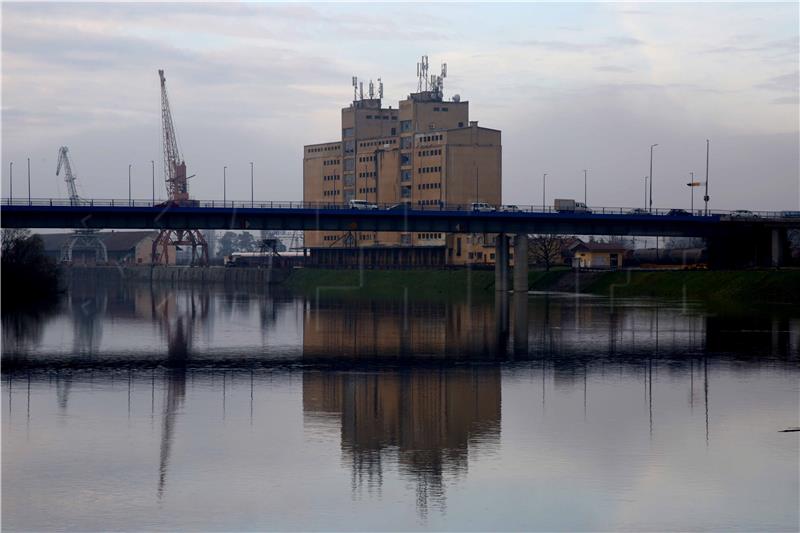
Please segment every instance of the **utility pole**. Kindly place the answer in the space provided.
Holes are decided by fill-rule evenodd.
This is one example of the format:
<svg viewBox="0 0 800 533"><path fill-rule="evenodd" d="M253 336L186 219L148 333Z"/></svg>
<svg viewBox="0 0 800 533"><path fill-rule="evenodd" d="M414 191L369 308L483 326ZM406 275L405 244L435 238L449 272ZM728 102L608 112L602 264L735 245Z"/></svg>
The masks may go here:
<svg viewBox="0 0 800 533"><path fill-rule="evenodd" d="M588 170L584 168L584 203L587 207L588 205L587 194Z"/></svg>
<svg viewBox="0 0 800 533"><path fill-rule="evenodd" d="M644 208L647 209L647 192L648 186L647 188L649 176L645 176L644 179L644 183L645 187L644 192Z"/></svg>
<svg viewBox="0 0 800 533"><path fill-rule="evenodd" d="M690 188L691 194L690 213L694 216L693 205L694 189L695 185L694 176L694 172L690 172L690 181L688 185Z"/></svg>
<svg viewBox="0 0 800 533"><path fill-rule="evenodd" d="M28 197L29 205L31 205L31 191L30 170L30 159L28 156L27 161L27 177L28 193Z"/></svg>
<svg viewBox="0 0 800 533"><path fill-rule="evenodd" d="M543 193L542 200L543 212L547 210L546 205L546 181L547 173L543 173Z"/></svg>
<svg viewBox="0 0 800 533"><path fill-rule="evenodd" d="M251 171L251 208L254 207L254 163L250 161Z"/></svg>
<svg viewBox="0 0 800 533"><path fill-rule="evenodd" d="M154 160L151 160L152 170L152 201L153 207L155 204L155 173Z"/></svg>
<svg viewBox="0 0 800 533"><path fill-rule="evenodd" d="M10 173L10 184L9 197L10 201L13 201L13 161L9 163Z"/></svg>
<svg viewBox="0 0 800 533"><path fill-rule="evenodd" d="M223 169L223 206L227 205L226 204L226 174L227 166L224 166Z"/></svg>
<svg viewBox="0 0 800 533"><path fill-rule="evenodd" d="M649 211L652 213L653 198L652 197L653 177L652 179L653 169L653 148L659 145L654 143L650 148L650 172L649 176L650 182L650 190L649 207Z"/></svg>
<svg viewBox="0 0 800 533"><path fill-rule="evenodd" d="M129 206L130 206L132 202L131 187L131 172L132 164L129 164L128 175L128 182L129 202Z"/></svg>
<svg viewBox="0 0 800 533"><path fill-rule="evenodd" d="M709 171L709 160L710 144L710 140L707 139L707 155L706 168L705 191L704 199L705 205L705 215L708 216L708 203L710 198L708 193Z"/></svg>

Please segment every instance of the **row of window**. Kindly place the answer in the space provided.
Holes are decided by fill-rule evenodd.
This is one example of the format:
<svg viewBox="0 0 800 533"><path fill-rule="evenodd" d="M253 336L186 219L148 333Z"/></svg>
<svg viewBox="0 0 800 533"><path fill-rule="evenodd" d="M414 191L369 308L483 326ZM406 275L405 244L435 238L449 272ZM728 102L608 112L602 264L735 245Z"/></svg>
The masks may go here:
<svg viewBox="0 0 800 533"><path fill-rule="evenodd" d="M325 197L334 196L338 196L340 195L340 191L338 190L327 190L322 192Z"/></svg>
<svg viewBox="0 0 800 533"><path fill-rule="evenodd" d="M336 145L323 146L325 147L310 148L308 149L308 153L313 153L333 151L337 151L341 148L339 144L334 144Z"/></svg>
<svg viewBox="0 0 800 533"><path fill-rule="evenodd" d="M443 135L439 134L435 135L427 135L419 138L418 140L423 143L427 142L431 142L442 141L443 139Z"/></svg>
<svg viewBox="0 0 800 533"><path fill-rule="evenodd" d="M324 166L335 165L336 165L340 164L341 160L337 159L332 159L330 160L324 160L323 163Z"/></svg>
<svg viewBox="0 0 800 533"><path fill-rule="evenodd" d="M339 239L339 236L335 235L324 235L323 238L324 241L335 241Z"/></svg>
<svg viewBox="0 0 800 533"><path fill-rule="evenodd" d="M449 110L449 108L445 107L434 107L433 110L435 112L440 112L438 111L444 112L448 112Z"/></svg>
<svg viewBox="0 0 800 533"><path fill-rule="evenodd" d="M443 206L443 202L440 200L418 200L416 205L425 206Z"/></svg>
<svg viewBox="0 0 800 533"><path fill-rule="evenodd" d="M323 177L323 181L336 181L340 180L340 176L338 175L326 175L324 176Z"/></svg>
<svg viewBox="0 0 800 533"><path fill-rule="evenodd" d="M440 166L436 166L432 167L420 167L416 170L418 174L429 173L441 172L442 167Z"/></svg>
<svg viewBox="0 0 800 533"><path fill-rule="evenodd" d="M368 171L370 172L360 172L358 175L359 178L375 178L376 176L376 172L372 171Z"/></svg>
<svg viewBox="0 0 800 533"><path fill-rule="evenodd" d="M387 120L396 120L398 119L397 115L368 115L367 114L366 119Z"/></svg>
<svg viewBox="0 0 800 533"><path fill-rule="evenodd" d="M361 194L372 193L376 193L376 187L361 187L363 188L359 188L359 193Z"/></svg>
<svg viewBox="0 0 800 533"><path fill-rule="evenodd" d="M382 140L359 142L359 147L365 148L368 147L379 146L388 145L386 144L392 145L397 144L397 139L386 139Z"/></svg>
<svg viewBox="0 0 800 533"><path fill-rule="evenodd" d="M432 150L428 150L418 151L417 154L418 157L441 155L442 151L441 149L436 149Z"/></svg>
<svg viewBox="0 0 800 533"><path fill-rule="evenodd" d="M363 162L361 163L367 162L371 162L375 161L375 156L364 156L358 158L359 162Z"/></svg>
<svg viewBox="0 0 800 533"><path fill-rule="evenodd" d="M361 233L359 236L359 240L373 240L375 239L375 235L371 233Z"/></svg>
<svg viewBox="0 0 800 533"><path fill-rule="evenodd" d="M418 184L418 190L420 190L441 189L441 183L420 183L422 184Z"/></svg>
<svg viewBox="0 0 800 533"><path fill-rule="evenodd" d="M426 240L437 239L442 239L444 234L440 233L418 233L417 236L418 239Z"/></svg>

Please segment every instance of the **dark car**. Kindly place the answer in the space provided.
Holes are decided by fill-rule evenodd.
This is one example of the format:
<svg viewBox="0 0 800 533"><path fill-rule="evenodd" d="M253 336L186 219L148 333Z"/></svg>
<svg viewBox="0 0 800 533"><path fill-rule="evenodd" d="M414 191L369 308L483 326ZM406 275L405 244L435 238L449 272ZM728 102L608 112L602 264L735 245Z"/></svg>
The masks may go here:
<svg viewBox="0 0 800 533"><path fill-rule="evenodd" d="M687 212L686 210L680 209L672 209L666 214L669 216L691 216L691 213Z"/></svg>

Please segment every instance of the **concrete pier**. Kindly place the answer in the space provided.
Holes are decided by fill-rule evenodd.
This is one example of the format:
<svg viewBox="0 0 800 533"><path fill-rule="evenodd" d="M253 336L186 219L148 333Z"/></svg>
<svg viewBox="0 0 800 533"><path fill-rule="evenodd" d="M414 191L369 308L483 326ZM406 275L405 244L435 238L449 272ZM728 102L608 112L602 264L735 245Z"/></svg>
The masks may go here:
<svg viewBox="0 0 800 533"><path fill-rule="evenodd" d="M513 280L513 291L516 293L527 293L528 289L528 238L527 234L521 233L514 236L514 257Z"/></svg>
<svg viewBox="0 0 800 533"><path fill-rule="evenodd" d="M509 288L509 249L508 236L504 233L497 234L495 245L495 287L496 291L508 292Z"/></svg>

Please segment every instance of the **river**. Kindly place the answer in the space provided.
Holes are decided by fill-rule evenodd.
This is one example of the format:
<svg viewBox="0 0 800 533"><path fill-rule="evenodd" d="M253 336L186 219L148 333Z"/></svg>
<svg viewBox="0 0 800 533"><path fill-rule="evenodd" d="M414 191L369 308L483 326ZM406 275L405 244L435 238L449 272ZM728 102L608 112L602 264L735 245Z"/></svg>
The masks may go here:
<svg viewBox="0 0 800 533"><path fill-rule="evenodd" d="M508 297L467 294L431 299L402 290L396 298L373 298L348 289L327 288L308 295L276 291L121 283L108 285L74 284L55 310L3 316L2 525L5 530L728 530L798 531L800 433L780 431L799 425L800 309L708 305L702 302L606 298L553 293Z"/></svg>

